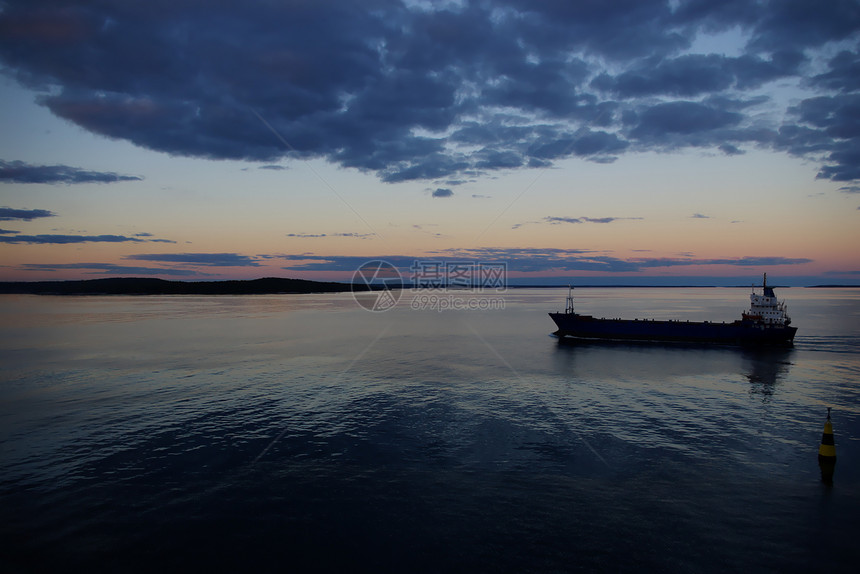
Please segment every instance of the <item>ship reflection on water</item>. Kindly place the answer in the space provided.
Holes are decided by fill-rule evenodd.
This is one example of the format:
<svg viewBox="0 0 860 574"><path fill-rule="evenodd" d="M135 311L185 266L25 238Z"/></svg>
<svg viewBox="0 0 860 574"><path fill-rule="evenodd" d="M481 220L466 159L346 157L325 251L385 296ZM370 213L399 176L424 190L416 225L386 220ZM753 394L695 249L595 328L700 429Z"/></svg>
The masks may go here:
<svg viewBox="0 0 860 574"><path fill-rule="evenodd" d="M727 380L739 375L750 384L750 394L762 396L762 400L767 401L773 396L779 384L789 376L795 349L779 347L741 347L649 342L610 341L558 338L556 348L557 360L579 377L591 371L605 378L608 373L614 373L618 380L625 380L631 377L645 377L656 380L692 376L699 374L718 375L723 372Z"/></svg>
<svg viewBox="0 0 860 574"><path fill-rule="evenodd" d="M774 394L779 383L787 378L792 364L791 359L794 349L747 349L742 352L742 372L751 385L750 390L751 395L761 395L764 402L768 401Z"/></svg>

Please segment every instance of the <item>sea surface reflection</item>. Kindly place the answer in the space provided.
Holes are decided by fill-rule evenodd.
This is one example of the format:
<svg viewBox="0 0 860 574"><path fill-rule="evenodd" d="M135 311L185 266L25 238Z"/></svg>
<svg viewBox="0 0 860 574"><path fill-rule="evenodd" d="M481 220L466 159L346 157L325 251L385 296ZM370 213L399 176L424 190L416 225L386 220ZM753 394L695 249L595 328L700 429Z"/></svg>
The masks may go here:
<svg viewBox="0 0 860 574"><path fill-rule="evenodd" d="M505 293L506 308L493 311L414 311L405 296L393 311L370 314L345 295L217 297L0 297L0 455L0 537L5 571L88 570L92 571L217 570L544 572L551 571L852 571L858 562L856 516L860 509L860 299L852 290L791 290L786 292L799 333L794 348L776 349L564 342L550 336L554 326L545 313L563 305L565 290L519 289ZM747 296L743 289L582 290L581 304L623 315L721 320ZM838 458L832 487L822 485L816 459L826 407L832 406Z"/></svg>

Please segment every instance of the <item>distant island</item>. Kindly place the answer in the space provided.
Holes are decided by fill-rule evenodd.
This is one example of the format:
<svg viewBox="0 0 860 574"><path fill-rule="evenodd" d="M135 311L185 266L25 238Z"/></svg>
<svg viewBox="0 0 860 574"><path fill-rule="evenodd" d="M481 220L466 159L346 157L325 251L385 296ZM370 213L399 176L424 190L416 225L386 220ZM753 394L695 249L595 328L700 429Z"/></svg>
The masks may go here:
<svg viewBox="0 0 860 574"><path fill-rule="evenodd" d="M0 282L0 294L78 295L227 295L329 293L368 289L368 285L283 278L264 278L252 280L206 281L171 281L153 278L104 278L87 280L18 282Z"/></svg>

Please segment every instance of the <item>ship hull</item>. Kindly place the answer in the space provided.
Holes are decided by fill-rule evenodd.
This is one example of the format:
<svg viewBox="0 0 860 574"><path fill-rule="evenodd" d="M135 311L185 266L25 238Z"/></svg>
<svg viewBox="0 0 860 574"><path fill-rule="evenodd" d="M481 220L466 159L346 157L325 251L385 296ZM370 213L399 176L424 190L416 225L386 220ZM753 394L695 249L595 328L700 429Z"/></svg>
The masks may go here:
<svg viewBox="0 0 860 574"><path fill-rule="evenodd" d="M706 343L742 345L791 345L798 328L784 325L765 325L751 321L737 321L729 323L672 321L613 319L597 319L589 316L572 313L548 313L559 329L555 334L560 337L607 340L677 342Z"/></svg>

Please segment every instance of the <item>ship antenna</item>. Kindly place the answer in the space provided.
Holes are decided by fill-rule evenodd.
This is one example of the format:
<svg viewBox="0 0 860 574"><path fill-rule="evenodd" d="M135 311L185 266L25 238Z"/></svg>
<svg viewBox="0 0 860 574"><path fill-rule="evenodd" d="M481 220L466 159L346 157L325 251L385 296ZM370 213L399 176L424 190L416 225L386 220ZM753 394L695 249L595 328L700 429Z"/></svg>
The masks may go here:
<svg viewBox="0 0 860 574"><path fill-rule="evenodd" d="M766 271L763 275L763 289L766 288Z"/></svg>
<svg viewBox="0 0 860 574"><path fill-rule="evenodd" d="M573 288L569 283L569 290L567 298L566 305L565 314L569 314L574 312L573 298L572 293Z"/></svg>

